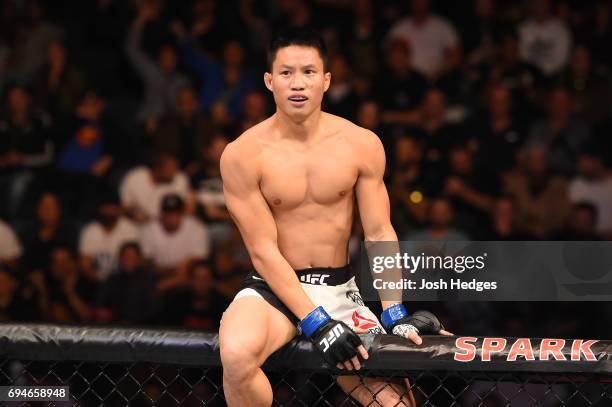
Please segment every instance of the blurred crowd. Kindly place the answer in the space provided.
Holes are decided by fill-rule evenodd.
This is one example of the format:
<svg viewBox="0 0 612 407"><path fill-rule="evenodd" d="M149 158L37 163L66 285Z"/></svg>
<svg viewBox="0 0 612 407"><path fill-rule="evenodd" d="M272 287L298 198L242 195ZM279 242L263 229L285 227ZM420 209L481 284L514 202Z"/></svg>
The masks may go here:
<svg viewBox="0 0 612 407"><path fill-rule="evenodd" d="M539 0L446 2L429 0L194 0L175 2L160 0L111 0L79 1L5 0L0 13L0 320L166 325L213 330L250 266L249 258L224 204L218 161L226 144L274 112L273 100L263 85L267 43L277 30L291 26L312 26L322 33L328 45L332 84L324 99L324 109L376 132L387 150L386 181L391 201L392 222L401 240L609 240L612 236L612 53L612 4L607 1L563 1ZM558 328L571 335L582 327L577 319ZM518 324L526 321L497 321L493 315L491 324ZM354 225L354 242L362 238L359 224Z"/></svg>

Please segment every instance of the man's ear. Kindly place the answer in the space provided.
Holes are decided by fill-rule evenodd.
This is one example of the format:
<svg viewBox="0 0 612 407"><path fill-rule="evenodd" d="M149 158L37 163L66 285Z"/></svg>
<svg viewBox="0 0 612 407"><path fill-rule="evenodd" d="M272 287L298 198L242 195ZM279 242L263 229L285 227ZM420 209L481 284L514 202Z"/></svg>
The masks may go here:
<svg viewBox="0 0 612 407"><path fill-rule="evenodd" d="M325 82L324 83L324 91L325 93L328 89L330 85L331 81L331 72L328 72L324 74L324 78Z"/></svg>
<svg viewBox="0 0 612 407"><path fill-rule="evenodd" d="M264 75L264 83L267 89L271 91L272 91L272 74L268 72L265 72Z"/></svg>

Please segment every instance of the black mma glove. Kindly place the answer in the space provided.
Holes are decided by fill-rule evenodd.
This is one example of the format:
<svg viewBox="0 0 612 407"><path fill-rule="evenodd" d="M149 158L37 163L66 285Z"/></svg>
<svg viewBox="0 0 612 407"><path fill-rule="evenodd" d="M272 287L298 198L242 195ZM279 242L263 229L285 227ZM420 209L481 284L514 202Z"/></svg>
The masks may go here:
<svg viewBox="0 0 612 407"><path fill-rule="evenodd" d="M410 317L402 304L394 304L383 311L381 317L381 321L385 329L389 332L402 337L407 337L408 332L412 330L421 335L439 334L440 330L444 329L443 325L433 313L423 310L414 312Z"/></svg>
<svg viewBox="0 0 612 407"><path fill-rule="evenodd" d="M323 307L319 306L309 314L300 322L299 326L303 334L312 341L322 354L325 360L332 366L349 360L359 353L358 348L362 343L360 339L346 324L341 321L333 320L325 311Z"/></svg>

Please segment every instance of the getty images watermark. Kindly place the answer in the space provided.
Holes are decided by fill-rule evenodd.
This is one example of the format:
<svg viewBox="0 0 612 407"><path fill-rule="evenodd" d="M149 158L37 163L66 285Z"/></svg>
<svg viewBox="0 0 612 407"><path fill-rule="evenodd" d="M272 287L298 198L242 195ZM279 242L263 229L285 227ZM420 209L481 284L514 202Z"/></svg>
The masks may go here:
<svg viewBox="0 0 612 407"><path fill-rule="evenodd" d="M354 266L365 300L391 299L400 289L406 300L419 301L457 300L482 301L612 301L612 242L444 242L403 242L368 242L367 246L362 245L359 264Z"/></svg>
<svg viewBox="0 0 612 407"><path fill-rule="evenodd" d="M436 270L443 270L460 274L466 271L483 270L485 266L486 252L479 256L454 256L426 255L422 253L416 256L398 252L392 256L372 256L372 273L381 274L389 270L400 269L411 274L415 274L419 271ZM483 281L473 278L469 281L464 281L459 278L440 278L432 282L426 278L421 278L417 281L407 278L403 278L398 281L387 281L384 277L373 278L373 287L377 290L395 289L412 290L448 289L455 290L473 290L480 291L497 289L497 281Z"/></svg>

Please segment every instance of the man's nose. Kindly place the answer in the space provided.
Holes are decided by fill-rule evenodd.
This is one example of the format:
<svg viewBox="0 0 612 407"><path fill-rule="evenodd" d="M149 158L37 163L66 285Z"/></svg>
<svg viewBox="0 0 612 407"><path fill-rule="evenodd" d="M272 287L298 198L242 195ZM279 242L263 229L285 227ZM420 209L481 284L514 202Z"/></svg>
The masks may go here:
<svg viewBox="0 0 612 407"><path fill-rule="evenodd" d="M294 74L291 82L291 86L292 90L299 90L304 89L304 83L303 78L301 74Z"/></svg>

